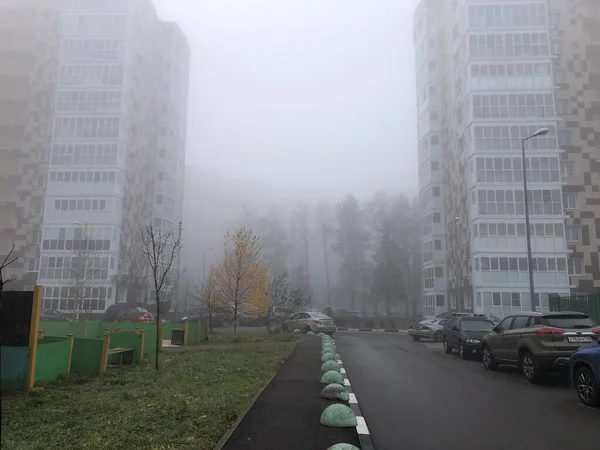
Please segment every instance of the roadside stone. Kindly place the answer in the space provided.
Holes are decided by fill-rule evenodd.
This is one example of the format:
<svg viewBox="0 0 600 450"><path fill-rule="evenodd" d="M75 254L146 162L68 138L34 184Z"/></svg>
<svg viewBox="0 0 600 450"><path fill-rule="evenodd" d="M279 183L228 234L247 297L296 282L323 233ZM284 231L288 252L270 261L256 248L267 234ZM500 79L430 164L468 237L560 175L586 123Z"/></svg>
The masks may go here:
<svg viewBox="0 0 600 450"><path fill-rule="evenodd" d="M351 444L343 443L339 443L341 444L336 444L328 448L327 450L360 450L359 448Z"/></svg>
<svg viewBox="0 0 600 450"><path fill-rule="evenodd" d="M313 336L316 334L312 331L308 331L307 334L309 336Z"/></svg>
<svg viewBox="0 0 600 450"><path fill-rule="evenodd" d="M339 384L343 384L344 378L341 373L334 371L329 371L325 373L324 373L322 377L321 378L321 383L324 384L330 384L334 383Z"/></svg>
<svg viewBox="0 0 600 450"><path fill-rule="evenodd" d="M335 360L335 356L333 353L329 352L324 354L323 354L321 358L321 362L323 362L331 360Z"/></svg>
<svg viewBox="0 0 600 450"><path fill-rule="evenodd" d="M334 360L330 360L324 362L321 367L321 371L323 372L327 372L331 370L338 371L336 372L341 372L341 370L338 363Z"/></svg>
<svg viewBox="0 0 600 450"><path fill-rule="evenodd" d="M346 389L343 385L335 383L331 383L324 387L321 393L320 397L330 400L334 400L349 401L349 395Z"/></svg>
<svg viewBox="0 0 600 450"><path fill-rule="evenodd" d="M329 345L325 345L323 346L322 347L322 354L329 352L333 353L335 352L335 348L333 346Z"/></svg>
<svg viewBox="0 0 600 450"><path fill-rule="evenodd" d="M350 407L339 403L328 406L321 415L320 419L320 423L327 426L340 428L353 427L357 427L357 420L356 416Z"/></svg>

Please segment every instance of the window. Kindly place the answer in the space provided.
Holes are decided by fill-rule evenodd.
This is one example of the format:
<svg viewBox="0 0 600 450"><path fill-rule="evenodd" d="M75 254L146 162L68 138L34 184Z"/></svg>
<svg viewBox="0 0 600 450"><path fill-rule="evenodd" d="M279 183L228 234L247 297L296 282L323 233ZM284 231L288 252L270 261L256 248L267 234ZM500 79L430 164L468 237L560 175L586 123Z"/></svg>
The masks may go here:
<svg viewBox="0 0 600 450"><path fill-rule="evenodd" d="M89 144L56 144L52 146L51 158L50 161L51 165L73 165L80 166L78 165L88 166L92 165L96 166L101 165L116 165L119 151L118 144L111 144L91 143Z"/></svg>
<svg viewBox="0 0 600 450"><path fill-rule="evenodd" d="M442 249L442 245L441 240L434 240L434 249L436 250L440 250Z"/></svg>
<svg viewBox="0 0 600 450"><path fill-rule="evenodd" d="M581 240L581 236L582 230L580 225L569 225L565 227L565 238L567 242L580 242Z"/></svg>
<svg viewBox="0 0 600 450"><path fill-rule="evenodd" d="M482 215L525 215L523 190L477 190L478 212ZM535 215L547 215L562 214L562 206L560 200L560 189L556 190L528 190L528 197L530 214Z"/></svg>
<svg viewBox="0 0 600 450"><path fill-rule="evenodd" d="M473 137L475 144L475 149L485 151L514 150L521 150L522 140L534 134L543 125L519 126L515 125L511 126L506 125L504 126L474 126ZM548 126L549 132L546 136L541 136L526 141L526 149L533 150L553 150L557 149L556 130L555 126Z"/></svg>
<svg viewBox="0 0 600 450"><path fill-rule="evenodd" d="M439 161L434 161L436 160L432 161L431 162L431 169L432 171L436 171L439 170Z"/></svg>
<svg viewBox="0 0 600 450"><path fill-rule="evenodd" d="M566 84L566 70L561 68L554 68L553 75L553 80L556 85Z"/></svg>
<svg viewBox="0 0 600 450"><path fill-rule="evenodd" d="M110 112L119 111L121 107L122 95L122 91L60 91L57 93L56 112Z"/></svg>
<svg viewBox="0 0 600 450"><path fill-rule="evenodd" d="M432 215L433 221L435 223L440 223L441 221L441 214L439 213L434 212Z"/></svg>
<svg viewBox="0 0 600 450"><path fill-rule="evenodd" d="M123 85L124 79L124 66L120 64L95 64L91 65L85 64L65 64L60 66L58 80L58 84L64 86L81 86L92 87L96 86L100 87L105 86L119 86Z"/></svg>
<svg viewBox="0 0 600 450"><path fill-rule="evenodd" d="M563 147L572 145L572 135L571 130L559 130L558 133L558 142L559 146Z"/></svg>
<svg viewBox="0 0 600 450"><path fill-rule="evenodd" d="M441 194L441 190L439 186L434 186L432 189L432 195L435 197L439 197Z"/></svg>
<svg viewBox="0 0 600 450"><path fill-rule="evenodd" d="M84 39L63 39L61 45L60 54L61 60L79 60L83 59L88 60L118 60L124 53L125 42L122 40L111 39L83 38Z"/></svg>
<svg viewBox="0 0 600 450"><path fill-rule="evenodd" d="M519 183L523 182L522 158L476 158L476 177L478 182L495 183ZM531 183L542 182L560 182L559 165L559 159L551 157L532 157L526 159L527 180Z"/></svg>
<svg viewBox="0 0 600 450"><path fill-rule="evenodd" d="M561 176L565 178L575 177L575 165L574 161L564 160L560 162L561 172Z"/></svg>
<svg viewBox="0 0 600 450"><path fill-rule="evenodd" d="M435 277L438 278L443 278L443 267L438 267L440 266L436 267L435 268Z"/></svg>
<svg viewBox="0 0 600 450"><path fill-rule="evenodd" d="M450 294L450 307L451 309L455 309L457 308L456 295L457 294Z"/></svg>
<svg viewBox="0 0 600 450"><path fill-rule="evenodd" d="M425 289L433 289L434 287L434 268L430 267L431 268L427 268L423 269L423 285Z"/></svg>
<svg viewBox="0 0 600 450"><path fill-rule="evenodd" d="M114 139L119 137L120 125L120 117L55 117L54 126L53 137L57 139L67 139L71 140L80 139Z"/></svg>
<svg viewBox="0 0 600 450"><path fill-rule="evenodd" d="M516 316L511 326L511 329L514 329L527 328L529 323L529 317L527 316Z"/></svg>
<svg viewBox="0 0 600 450"><path fill-rule="evenodd" d="M444 307L445 305L445 297L442 293L441 295L436 295L436 306L439 307Z"/></svg>
<svg viewBox="0 0 600 450"><path fill-rule="evenodd" d="M546 25L547 21L546 8L545 4L541 4L532 2L528 3L497 5L470 5L468 9L468 21L469 27L484 28L507 28L526 27Z"/></svg>
<svg viewBox="0 0 600 450"><path fill-rule="evenodd" d="M578 209L578 194L574 192L564 192L563 195L563 208L567 210L571 210Z"/></svg>
<svg viewBox="0 0 600 450"><path fill-rule="evenodd" d="M473 115L474 118L518 118L541 117L555 117L554 98L553 93L540 93L538 94L503 94L481 95L473 95L472 99Z"/></svg>
<svg viewBox="0 0 600 450"><path fill-rule="evenodd" d="M556 102L556 110L557 114L562 115L567 115L572 113L571 108L571 104L569 100L567 99L557 99Z"/></svg>
<svg viewBox="0 0 600 450"><path fill-rule="evenodd" d="M546 32L529 32L527 33L502 33L470 34L468 44L469 56L472 58L494 58L517 57L550 56L550 49L549 34Z"/></svg>
<svg viewBox="0 0 600 450"><path fill-rule="evenodd" d="M471 300L471 296L470 292L464 292L463 295L463 305L465 310L470 310L472 307Z"/></svg>
<svg viewBox="0 0 600 450"><path fill-rule="evenodd" d="M499 330L504 331L510 329L514 317L511 316L506 318L497 326Z"/></svg>
<svg viewBox="0 0 600 450"><path fill-rule="evenodd" d="M569 258L568 261L568 265L569 275L577 276L582 275L583 271L583 262L581 259Z"/></svg>

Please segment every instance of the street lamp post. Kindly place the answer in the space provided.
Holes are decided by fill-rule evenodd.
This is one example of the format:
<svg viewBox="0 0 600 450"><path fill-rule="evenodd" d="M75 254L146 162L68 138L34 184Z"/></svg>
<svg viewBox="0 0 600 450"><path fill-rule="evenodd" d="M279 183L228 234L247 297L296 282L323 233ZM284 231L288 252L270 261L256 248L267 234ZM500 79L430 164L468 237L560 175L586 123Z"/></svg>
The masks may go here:
<svg viewBox="0 0 600 450"><path fill-rule="evenodd" d="M529 206L528 198L527 175L525 149L525 142L530 139L540 136L548 134L548 128L540 128L535 133L521 140L522 160L523 181L524 197L525 219L526 232L527 252L530 298L532 311L536 311L536 308L534 296L535 292L534 285L534 279L532 263L532 253L530 229Z"/></svg>

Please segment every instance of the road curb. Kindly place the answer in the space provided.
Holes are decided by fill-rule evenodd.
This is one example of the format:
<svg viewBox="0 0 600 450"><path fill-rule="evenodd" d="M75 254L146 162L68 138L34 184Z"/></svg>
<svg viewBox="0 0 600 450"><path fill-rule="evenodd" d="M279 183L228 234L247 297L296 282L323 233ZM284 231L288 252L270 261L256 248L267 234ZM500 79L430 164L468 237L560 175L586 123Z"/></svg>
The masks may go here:
<svg viewBox="0 0 600 450"><path fill-rule="evenodd" d="M268 381L256 394L250 401L247 408L240 414L235 422L229 428L218 442L214 448L214 450L221 450L224 446L247 414L254 405L260 396L273 380L290 355L292 354L295 349L297 345L302 339L295 342L292 348L288 354L283 358L279 364L279 368L272 376Z"/></svg>
<svg viewBox="0 0 600 450"><path fill-rule="evenodd" d="M336 330L337 331L362 332L366 332L383 333L383 332L390 333L407 333L408 331L409 330L391 329L384 329L362 328L353 328L341 327L337 327Z"/></svg>
<svg viewBox="0 0 600 450"><path fill-rule="evenodd" d="M344 382L343 384L350 396L349 405L356 417L358 424L356 428L360 444L360 450L375 450L375 448L369 430L355 394L353 392L351 384L341 359L337 361L341 368L344 378Z"/></svg>

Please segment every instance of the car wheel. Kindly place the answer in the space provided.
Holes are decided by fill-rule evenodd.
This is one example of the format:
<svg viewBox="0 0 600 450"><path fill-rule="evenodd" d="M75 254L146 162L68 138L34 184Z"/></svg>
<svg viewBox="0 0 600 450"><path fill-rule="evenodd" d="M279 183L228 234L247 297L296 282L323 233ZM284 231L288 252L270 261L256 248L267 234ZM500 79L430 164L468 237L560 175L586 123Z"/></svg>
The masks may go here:
<svg viewBox="0 0 600 450"><path fill-rule="evenodd" d="M289 332L289 329L287 324L284 324L281 328L282 331L285 332Z"/></svg>
<svg viewBox="0 0 600 450"><path fill-rule="evenodd" d="M303 330L304 335L305 334L309 332L310 330L311 332L311 328L310 326L306 326Z"/></svg>
<svg viewBox="0 0 600 450"><path fill-rule="evenodd" d="M486 345L485 345L482 350L482 358L484 367L489 370L496 370L498 366L494 359L490 348Z"/></svg>
<svg viewBox="0 0 600 450"><path fill-rule="evenodd" d="M448 343L446 339L444 339L443 342L443 347L446 354L451 354L452 352L452 348Z"/></svg>
<svg viewBox="0 0 600 450"><path fill-rule="evenodd" d="M441 339L441 333L442 332L439 331L435 332L433 339L434 342L439 342Z"/></svg>
<svg viewBox="0 0 600 450"><path fill-rule="evenodd" d="M540 377L540 371L534 357L530 351L526 351L521 354L520 363L520 367L523 374L526 380L532 383L538 382Z"/></svg>
<svg viewBox="0 0 600 450"><path fill-rule="evenodd" d="M465 351L464 345L463 343L459 341L458 346L458 353L460 358L464 360L468 359L468 356L466 352Z"/></svg>
<svg viewBox="0 0 600 450"><path fill-rule="evenodd" d="M587 406L594 407L600 406L600 393L599 391L600 387L592 370L589 367L585 366L577 369L575 376L575 385L579 401Z"/></svg>
<svg viewBox="0 0 600 450"><path fill-rule="evenodd" d="M412 337L414 341L420 341L421 337L422 336L417 336L413 335Z"/></svg>

